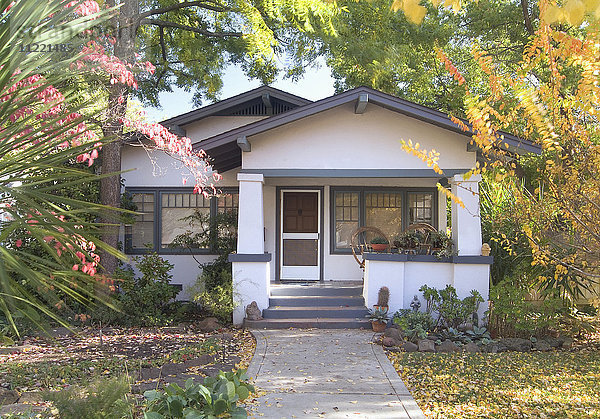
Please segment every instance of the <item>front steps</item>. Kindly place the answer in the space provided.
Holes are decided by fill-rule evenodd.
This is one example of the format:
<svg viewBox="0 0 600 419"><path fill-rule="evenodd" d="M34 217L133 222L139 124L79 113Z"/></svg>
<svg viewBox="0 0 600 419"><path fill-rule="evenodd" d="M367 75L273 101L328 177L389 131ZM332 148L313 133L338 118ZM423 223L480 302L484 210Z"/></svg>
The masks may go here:
<svg viewBox="0 0 600 419"><path fill-rule="evenodd" d="M299 284L272 284L269 302L269 308L263 310L263 320L257 321L244 320L244 326L250 328L285 329L290 327L299 328L326 328L333 329L356 328L371 328L365 316L368 312L364 304L362 283L356 282L345 282L339 283L329 282L327 283Z"/></svg>

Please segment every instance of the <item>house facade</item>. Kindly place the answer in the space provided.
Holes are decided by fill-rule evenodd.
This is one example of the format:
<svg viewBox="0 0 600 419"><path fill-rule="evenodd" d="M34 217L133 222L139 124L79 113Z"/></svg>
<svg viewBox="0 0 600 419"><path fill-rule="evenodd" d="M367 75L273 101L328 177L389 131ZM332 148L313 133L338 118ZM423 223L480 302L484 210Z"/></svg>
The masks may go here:
<svg viewBox="0 0 600 419"><path fill-rule="evenodd" d="M268 308L271 284L289 281L315 282L334 281L355 281L362 284L367 308L375 303L379 286L390 287L390 311L408 307L423 283L438 288L451 284L463 298L476 288L487 300L491 257L481 255L482 242L478 192L479 176L462 176L477 164L477 150L469 145L470 135L462 131L443 113L367 88L357 88L314 103L269 87L263 87L163 122L171 131L191 138L195 147L206 151L223 179L218 186L223 194L209 200L182 185L182 169L166 156L131 145L123 151L122 170L135 169L123 174L125 186L142 214L126 233L126 253L143 253L146 243L174 265L174 282L186 286L194 282L199 273L197 261L211 261L211 249L195 249L192 257L187 250L168 246L175 237L186 230L186 223L180 219L197 210L213 216L221 211L238 211L237 252L229 257L233 268L234 293L238 306L234 314L234 324L243 322L245 307L254 300L260 309ZM438 182L445 184L465 205L450 204L451 228L457 256L441 259L428 255L411 255L392 253L366 253L363 270L352 255L351 236L360 227L376 227L391 239L414 223L427 223L444 232L448 226L447 195L436 187ZM421 149L436 150L439 154L438 164L444 174L440 175L418 158L403 150L401 140L419 143ZM502 146L522 152L535 151L530 145L506 133ZM487 309L482 303L480 315Z"/></svg>

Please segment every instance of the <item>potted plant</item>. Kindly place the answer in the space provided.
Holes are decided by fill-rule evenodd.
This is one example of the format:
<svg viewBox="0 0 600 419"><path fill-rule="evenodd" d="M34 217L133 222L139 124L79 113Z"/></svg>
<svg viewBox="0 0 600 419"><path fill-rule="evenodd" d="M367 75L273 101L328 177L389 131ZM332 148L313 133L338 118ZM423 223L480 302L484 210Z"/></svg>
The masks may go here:
<svg viewBox="0 0 600 419"><path fill-rule="evenodd" d="M394 242L394 244L398 249L403 250L413 250L417 248L420 243L420 236L417 231L411 230L399 234Z"/></svg>
<svg viewBox="0 0 600 419"><path fill-rule="evenodd" d="M383 237L379 236L374 238L370 241L371 247L372 249L377 252L381 252L386 251L389 245L389 242Z"/></svg>
<svg viewBox="0 0 600 419"><path fill-rule="evenodd" d="M449 257L454 254L453 249L453 242L450 236L444 232L439 231L435 231L430 234L430 238L432 247L431 253L439 257Z"/></svg>
<svg viewBox="0 0 600 419"><path fill-rule="evenodd" d="M366 316L372 324L372 328L374 332L379 333L384 332L386 327L389 319L387 313L380 309L370 309L368 314Z"/></svg>
<svg viewBox="0 0 600 419"><path fill-rule="evenodd" d="M374 306L376 310L378 309L383 311L387 313L389 309L388 303L389 305L389 288L384 286L379 289L378 294L378 300L376 305L374 305Z"/></svg>

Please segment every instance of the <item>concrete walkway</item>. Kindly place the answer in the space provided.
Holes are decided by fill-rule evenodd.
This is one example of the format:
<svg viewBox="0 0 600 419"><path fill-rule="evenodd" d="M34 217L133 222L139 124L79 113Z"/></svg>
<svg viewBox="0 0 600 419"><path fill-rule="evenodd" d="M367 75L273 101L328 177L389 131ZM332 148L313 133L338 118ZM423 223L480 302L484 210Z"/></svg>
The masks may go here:
<svg viewBox="0 0 600 419"><path fill-rule="evenodd" d="M260 397L258 406L253 406L249 411L251 418L315 418L319 417L334 418L424 418L423 414L379 345L371 344L373 332L362 330L291 329L287 330L252 330L257 342L256 350L248 371L249 375L254 378L256 387L267 394Z"/></svg>

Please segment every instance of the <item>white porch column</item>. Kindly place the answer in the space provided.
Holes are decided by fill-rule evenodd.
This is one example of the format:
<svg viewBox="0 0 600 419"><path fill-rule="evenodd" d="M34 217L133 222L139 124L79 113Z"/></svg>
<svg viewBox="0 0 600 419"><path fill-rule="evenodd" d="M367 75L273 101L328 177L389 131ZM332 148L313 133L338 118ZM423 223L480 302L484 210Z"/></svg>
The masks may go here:
<svg viewBox="0 0 600 419"><path fill-rule="evenodd" d="M263 190L264 178L262 174L252 174L238 173L239 189L238 229L237 248L237 253L242 254L264 254L264 221L263 198Z"/></svg>
<svg viewBox="0 0 600 419"><path fill-rule="evenodd" d="M468 179L464 179L463 175L455 175L450 180L452 193L462 201L464 208L452 200L451 206L452 216L452 236L459 256L479 256L481 253L482 241L479 202L478 184L481 179L481 175L473 175Z"/></svg>
<svg viewBox="0 0 600 419"><path fill-rule="evenodd" d="M238 326L243 323L245 316L245 307L255 300L260 310L268 308L269 298L270 265L271 255L264 252L264 223L263 190L264 178L262 174L246 174L238 173L239 190L237 253L230 255L229 259L232 263L234 301L236 305L233 314L233 323Z"/></svg>

